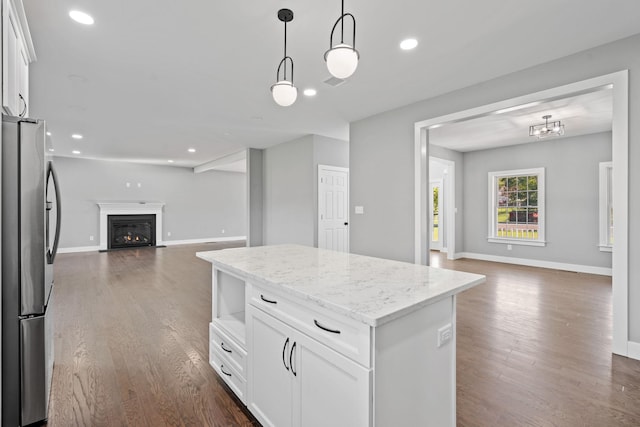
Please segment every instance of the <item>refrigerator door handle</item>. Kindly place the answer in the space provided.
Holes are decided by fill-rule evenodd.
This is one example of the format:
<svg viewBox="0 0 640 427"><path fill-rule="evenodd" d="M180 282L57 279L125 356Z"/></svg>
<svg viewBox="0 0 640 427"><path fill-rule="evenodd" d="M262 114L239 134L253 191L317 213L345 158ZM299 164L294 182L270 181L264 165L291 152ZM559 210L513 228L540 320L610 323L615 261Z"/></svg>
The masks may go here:
<svg viewBox="0 0 640 427"><path fill-rule="evenodd" d="M48 185L49 179L52 179L55 191L56 203L56 225L54 241L51 249L47 249L47 262L52 265L53 263L57 252L60 234L61 218L61 205L60 192L57 177L51 161L49 161L47 168L47 193L48 191ZM47 210L51 209L47 196ZM48 239L49 234L48 229L46 234Z"/></svg>

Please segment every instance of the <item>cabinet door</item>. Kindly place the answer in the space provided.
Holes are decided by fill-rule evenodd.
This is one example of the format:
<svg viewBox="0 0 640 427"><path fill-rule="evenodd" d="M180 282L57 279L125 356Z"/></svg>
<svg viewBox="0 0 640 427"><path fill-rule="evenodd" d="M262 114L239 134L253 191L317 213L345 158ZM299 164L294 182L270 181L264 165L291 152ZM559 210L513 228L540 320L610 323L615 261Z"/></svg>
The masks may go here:
<svg viewBox="0 0 640 427"><path fill-rule="evenodd" d="M293 367L297 374L294 386L294 413L295 425L307 427L322 427L326 426L339 427L363 427L371 425L371 371L356 363L314 340L306 336L299 334L296 338L296 346L294 350Z"/></svg>
<svg viewBox="0 0 640 427"><path fill-rule="evenodd" d="M290 356L293 343L292 334L293 330L282 322L256 308L249 306L248 345L248 395L249 409L264 426L285 427L292 426L292 382L294 377L290 367Z"/></svg>

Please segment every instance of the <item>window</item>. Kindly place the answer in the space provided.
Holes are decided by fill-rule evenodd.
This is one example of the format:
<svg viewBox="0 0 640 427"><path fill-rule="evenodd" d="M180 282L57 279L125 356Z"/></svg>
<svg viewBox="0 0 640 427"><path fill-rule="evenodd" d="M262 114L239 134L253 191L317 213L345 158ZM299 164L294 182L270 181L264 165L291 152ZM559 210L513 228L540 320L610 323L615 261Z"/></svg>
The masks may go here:
<svg viewBox="0 0 640 427"><path fill-rule="evenodd" d="M545 246L544 233L544 168L529 169L493 172L489 172L489 242L541 246Z"/></svg>
<svg viewBox="0 0 640 427"><path fill-rule="evenodd" d="M613 247L613 205L612 201L613 181L613 177L612 162L600 162L599 167L599 247L601 251L611 252Z"/></svg>

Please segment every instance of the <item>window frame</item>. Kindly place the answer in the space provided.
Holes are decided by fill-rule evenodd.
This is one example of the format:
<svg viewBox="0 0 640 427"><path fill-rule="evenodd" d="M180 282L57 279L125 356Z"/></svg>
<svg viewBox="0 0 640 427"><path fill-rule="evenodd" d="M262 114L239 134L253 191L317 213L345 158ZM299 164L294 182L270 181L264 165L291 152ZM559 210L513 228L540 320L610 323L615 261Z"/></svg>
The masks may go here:
<svg viewBox="0 0 640 427"><path fill-rule="evenodd" d="M535 168L488 172L488 233L489 235L487 239L489 243L496 243L542 247L546 246L545 233L545 222L546 218L545 211L545 167ZM538 177L538 239L527 239L500 237L497 236L497 180L504 177L534 176Z"/></svg>
<svg viewBox="0 0 640 427"><path fill-rule="evenodd" d="M613 161L599 162L599 242L598 246L600 251L605 252L613 252L613 243L609 243L613 236L613 225L610 230L609 225L612 219L610 213L613 206Z"/></svg>

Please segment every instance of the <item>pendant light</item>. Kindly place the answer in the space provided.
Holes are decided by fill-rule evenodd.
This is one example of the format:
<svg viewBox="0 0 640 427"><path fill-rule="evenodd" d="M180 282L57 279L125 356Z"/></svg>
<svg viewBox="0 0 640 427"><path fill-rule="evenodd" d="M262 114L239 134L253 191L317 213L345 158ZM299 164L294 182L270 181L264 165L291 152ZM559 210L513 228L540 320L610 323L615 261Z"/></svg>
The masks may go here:
<svg viewBox="0 0 640 427"><path fill-rule="evenodd" d="M292 105L297 100L297 89L293 84L293 78L294 66L292 58L287 55L287 23L293 21L293 12L288 9L280 9L277 15L279 20L284 22L284 57L280 62L277 71L276 83L270 87L274 101L279 105L284 107ZM287 79L287 64L290 64L290 80ZM282 80L280 77L281 68L283 72Z"/></svg>
<svg viewBox="0 0 640 427"><path fill-rule="evenodd" d="M351 76L355 71L357 67L359 58L359 54L355 47L356 24L355 17L350 13L344 13L344 0L342 0L342 14L335 23L332 29L330 37L330 49L325 53L324 57L329 71L333 76L341 79L345 79ZM344 20L349 16L353 23L352 46L344 42ZM339 23L341 24L341 29L340 44L333 45L333 38L336 28Z"/></svg>

